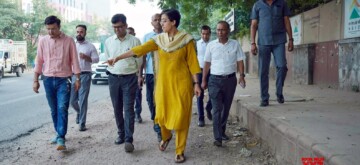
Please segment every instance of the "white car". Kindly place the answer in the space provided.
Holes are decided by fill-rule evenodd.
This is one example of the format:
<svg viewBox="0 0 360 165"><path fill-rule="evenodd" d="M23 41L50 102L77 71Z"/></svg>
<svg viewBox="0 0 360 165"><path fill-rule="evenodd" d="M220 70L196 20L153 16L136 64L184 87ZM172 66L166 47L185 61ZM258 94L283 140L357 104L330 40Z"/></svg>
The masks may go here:
<svg viewBox="0 0 360 165"><path fill-rule="evenodd" d="M1 63L0 66L0 80L1 82L1 78L3 77L3 67Z"/></svg>
<svg viewBox="0 0 360 165"><path fill-rule="evenodd" d="M108 81L108 75L106 73L108 65L109 64L103 64L106 60L105 54L103 53L102 52L99 56L99 62L95 64L92 64L92 73L93 71L92 78L92 84L97 84L98 81Z"/></svg>

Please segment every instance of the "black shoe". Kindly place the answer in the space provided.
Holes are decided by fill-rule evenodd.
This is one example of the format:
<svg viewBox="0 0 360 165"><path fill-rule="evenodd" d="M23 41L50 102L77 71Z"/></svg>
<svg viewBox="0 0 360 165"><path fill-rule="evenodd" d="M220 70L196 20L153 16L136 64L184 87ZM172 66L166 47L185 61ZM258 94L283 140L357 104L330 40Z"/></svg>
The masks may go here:
<svg viewBox="0 0 360 165"><path fill-rule="evenodd" d="M265 107L269 105L269 101L268 100L264 100L260 102L260 107Z"/></svg>
<svg viewBox="0 0 360 165"><path fill-rule="evenodd" d="M125 142L125 147L124 145L125 152L133 152L134 150L134 145L133 144L129 142Z"/></svg>
<svg viewBox="0 0 360 165"><path fill-rule="evenodd" d="M284 97L285 96L281 95L278 97L277 98L278 103L283 104L285 100L284 101Z"/></svg>
<svg viewBox="0 0 360 165"><path fill-rule="evenodd" d="M211 110L208 111L207 109L207 117L211 122L212 118Z"/></svg>
<svg viewBox="0 0 360 165"><path fill-rule="evenodd" d="M225 140L226 141L231 139L225 134L222 135L222 140Z"/></svg>
<svg viewBox="0 0 360 165"><path fill-rule="evenodd" d="M142 119L140 115L135 115L135 122L142 123Z"/></svg>
<svg viewBox="0 0 360 165"><path fill-rule="evenodd" d="M79 116L80 118L79 114L77 114L76 119L76 124L79 124Z"/></svg>
<svg viewBox="0 0 360 165"><path fill-rule="evenodd" d="M120 144L124 143L124 139L123 139L119 137L117 137L115 141L115 144L119 145Z"/></svg>
<svg viewBox="0 0 360 165"><path fill-rule="evenodd" d="M80 126L79 129L79 131L86 131L88 129L84 126Z"/></svg>
<svg viewBox="0 0 360 165"><path fill-rule="evenodd" d="M215 140L213 144L218 147L221 147L222 146L222 142L217 140Z"/></svg>
<svg viewBox="0 0 360 165"><path fill-rule="evenodd" d="M205 124L204 120L199 120L198 125L200 127L204 127L205 125Z"/></svg>

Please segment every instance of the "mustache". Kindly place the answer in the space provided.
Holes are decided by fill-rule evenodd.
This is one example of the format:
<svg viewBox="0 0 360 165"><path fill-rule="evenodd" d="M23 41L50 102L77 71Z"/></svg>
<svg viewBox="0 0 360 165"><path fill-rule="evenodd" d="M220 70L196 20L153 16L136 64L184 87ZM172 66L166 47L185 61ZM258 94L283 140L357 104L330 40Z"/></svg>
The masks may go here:
<svg viewBox="0 0 360 165"><path fill-rule="evenodd" d="M85 40L85 37L81 36L82 35L77 35L76 38L78 41L81 41Z"/></svg>

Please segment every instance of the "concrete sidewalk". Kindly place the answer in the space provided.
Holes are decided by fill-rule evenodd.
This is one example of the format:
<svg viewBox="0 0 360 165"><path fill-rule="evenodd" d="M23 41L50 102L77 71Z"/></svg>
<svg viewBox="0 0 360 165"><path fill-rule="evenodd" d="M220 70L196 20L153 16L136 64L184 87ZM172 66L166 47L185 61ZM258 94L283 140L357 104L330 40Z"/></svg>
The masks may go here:
<svg viewBox="0 0 360 165"><path fill-rule="evenodd" d="M260 99L259 79L253 76L246 76L247 86L244 90L238 86L236 92L231 112L232 119L236 119L243 123L254 134L268 143L279 164L303 165L301 158L315 158L322 157L325 159L324 164L337 165L350 165L359 164L360 160L360 93L342 91L333 89L323 88L313 85L299 85L286 82L284 89L285 103L281 105L276 101L275 88L275 82L271 80L269 89L270 97L270 105L267 107L259 107Z"/></svg>

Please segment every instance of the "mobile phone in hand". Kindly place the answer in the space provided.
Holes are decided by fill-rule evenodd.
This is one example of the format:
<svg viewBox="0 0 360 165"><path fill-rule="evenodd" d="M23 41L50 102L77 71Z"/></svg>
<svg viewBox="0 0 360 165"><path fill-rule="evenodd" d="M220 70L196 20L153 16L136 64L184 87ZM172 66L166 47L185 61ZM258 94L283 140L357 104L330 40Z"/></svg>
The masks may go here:
<svg viewBox="0 0 360 165"><path fill-rule="evenodd" d="M243 88L245 88L246 85L242 82L240 82L240 86Z"/></svg>

